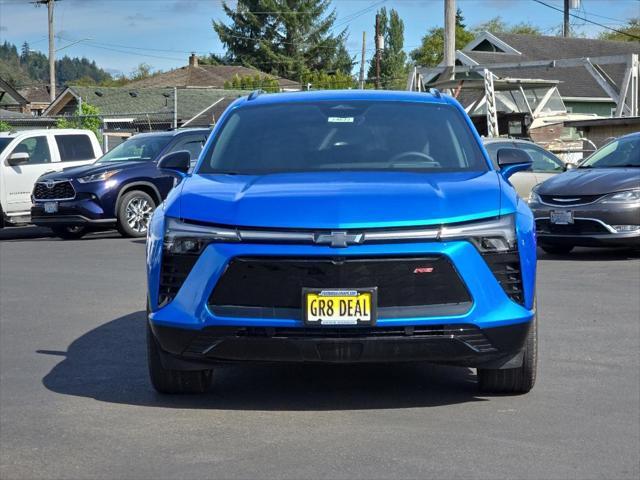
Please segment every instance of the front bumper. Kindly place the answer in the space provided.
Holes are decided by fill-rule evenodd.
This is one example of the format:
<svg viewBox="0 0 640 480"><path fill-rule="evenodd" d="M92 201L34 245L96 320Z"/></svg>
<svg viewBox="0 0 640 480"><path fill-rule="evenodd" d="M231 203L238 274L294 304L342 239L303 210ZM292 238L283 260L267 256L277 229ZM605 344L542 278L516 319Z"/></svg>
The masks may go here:
<svg viewBox="0 0 640 480"><path fill-rule="evenodd" d="M538 244L542 246L548 245L587 246L603 246L640 247L640 230L629 232L617 232L613 225L640 225L640 205L618 204L603 204L596 202L591 204L566 207L549 205L541 203L531 203L530 207L536 219ZM572 210L576 225L564 227L560 226L549 228L549 222L552 211L562 211L565 210ZM583 226L577 228L578 223Z"/></svg>
<svg viewBox="0 0 640 480"><path fill-rule="evenodd" d="M33 224L46 227L55 226L110 226L115 225L117 219L108 214L104 210L98 201L88 197L58 202L58 211L55 213L47 213L44 209L44 205L45 201L35 201L31 209L31 220Z"/></svg>
<svg viewBox="0 0 640 480"><path fill-rule="evenodd" d="M530 322L481 330L472 325L449 325L422 327L370 328L259 328L211 327L198 331L179 329L152 324L151 328L154 336L160 347L162 361L165 368L183 370L207 368L211 363L232 362L307 362L350 363L418 361L472 367L499 368L513 368L521 365L523 348L530 326Z"/></svg>

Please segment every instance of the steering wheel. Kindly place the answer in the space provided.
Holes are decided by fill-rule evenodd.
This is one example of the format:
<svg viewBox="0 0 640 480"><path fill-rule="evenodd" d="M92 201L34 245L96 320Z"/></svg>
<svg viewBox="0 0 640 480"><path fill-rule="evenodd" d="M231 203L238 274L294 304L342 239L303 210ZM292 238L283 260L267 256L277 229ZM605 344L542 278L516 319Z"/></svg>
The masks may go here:
<svg viewBox="0 0 640 480"><path fill-rule="evenodd" d="M390 163L393 164L406 157L419 157L425 160L430 163L433 163L439 166L440 164L434 158L427 154L423 152L417 151L406 151L408 152L403 152L396 155L390 159Z"/></svg>

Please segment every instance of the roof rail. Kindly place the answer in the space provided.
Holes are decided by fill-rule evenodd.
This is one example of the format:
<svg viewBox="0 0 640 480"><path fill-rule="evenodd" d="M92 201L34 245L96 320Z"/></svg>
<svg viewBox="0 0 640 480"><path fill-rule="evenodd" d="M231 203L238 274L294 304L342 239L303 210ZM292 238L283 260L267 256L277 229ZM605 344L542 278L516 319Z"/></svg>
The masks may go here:
<svg viewBox="0 0 640 480"><path fill-rule="evenodd" d="M248 97L248 101L254 100L256 98L260 95L267 92L261 89L258 89L251 92Z"/></svg>
<svg viewBox="0 0 640 480"><path fill-rule="evenodd" d="M441 97L441 93L438 89L434 88L430 88L429 91L430 94L437 98L439 98Z"/></svg>

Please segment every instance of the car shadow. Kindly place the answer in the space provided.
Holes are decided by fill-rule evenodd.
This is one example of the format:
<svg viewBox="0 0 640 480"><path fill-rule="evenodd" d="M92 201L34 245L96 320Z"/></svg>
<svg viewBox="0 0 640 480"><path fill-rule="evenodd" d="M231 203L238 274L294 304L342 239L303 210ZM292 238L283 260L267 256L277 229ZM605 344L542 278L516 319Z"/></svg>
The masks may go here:
<svg viewBox="0 0 640 480"><path fill-rule="evenodd" d="M65 240L58 237L48 228L44 227L28 226L23 227L8 227L0 230L0 241L5 242L11 242L35 240L54 240L67 242L72 241L77 241L96 240L108 238L121 238L121 236L116 230L100 230L89 232L80 239L72 240Z"/></svg>
<svg viewBox="0 0 640 480"><path fill-rule="evenodd" d="M92 398L100 401L133 405L196 409L292 411L386 409L437 406L487 400L478 396L475 377L470 369L427 365L421 363L399 364L335 365L325 364L241 364L219 366L215 373L214 387L208 394L175 396L156 394L148 380L145 347L145 312L140 311L114 320L86 333L71 343L66 352L41 349L36 353L64 357L43 379L43 384L47 389L60 394Z"/></svg>
<svg viewBox="0 0 640 480"><path fill-rule="evenodd" d="M538 247L537 254L538 260L552 260L575 261L606 261L621 260L640 259L640 250L636 250L624 248L597 248L577 247L568 254L548 254Z"/></svg>

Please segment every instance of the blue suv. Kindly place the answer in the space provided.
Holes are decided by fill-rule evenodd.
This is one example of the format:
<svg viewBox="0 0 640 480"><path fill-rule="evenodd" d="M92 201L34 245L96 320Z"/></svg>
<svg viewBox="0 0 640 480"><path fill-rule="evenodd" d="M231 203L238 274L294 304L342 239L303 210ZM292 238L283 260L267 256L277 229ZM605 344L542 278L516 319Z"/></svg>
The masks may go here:
<svg viewBox="0 0 640 480"><path fill-rule="evenodd" d="M152 217L147 242L148 292L148 363L151 381L156 390L167 393L203 392L210 386L215 365L225 362L364 362L423 361L477 368L482 391L524 393L534 386L537 360L537 330L535 300L536 249L533 214L506 179L515 172L531 167L531 158L523 151L505 147L496 153L499 170L495 170L470 120L456 100L436 92L327 91L284 94L252 94L236 101L223 115L206 144L193 173L188 173L188 158L181 152L165 157L160 166L186 176Z"/></svg>
<svg viewBox="0 0 640 480"><path fill-rule="evenodd" d="M31 219L33 224L50 227L59 236L66 239L80 238L90 229L110 228L117 227L122 235L130 237L142 237L146 235L149 220L153 211L162 201L181 176L170 171L162 171L157 168L157 160L170 153L183 150L196 160L211 130L206 129L185 129L179 130L140 134L130 138L107 153L93 164L69 168L41 176L36 182L32 195Z"/></svg>

